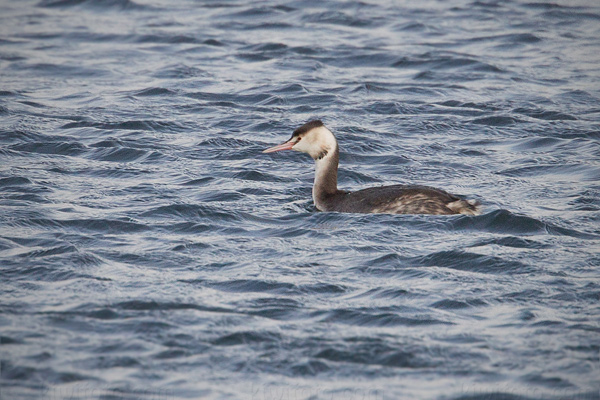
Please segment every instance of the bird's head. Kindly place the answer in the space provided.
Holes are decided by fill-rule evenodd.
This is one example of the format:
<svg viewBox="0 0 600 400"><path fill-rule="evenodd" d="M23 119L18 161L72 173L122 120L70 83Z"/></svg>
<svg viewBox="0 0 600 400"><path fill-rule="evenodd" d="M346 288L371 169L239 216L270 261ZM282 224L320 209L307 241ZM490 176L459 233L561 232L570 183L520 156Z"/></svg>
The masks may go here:
<svg viewBox="0 0 600 400"><path fill-rule="evenodd" d="M264 150L263 153L268 153L286 150L294 150L306 153L316 160L320 160L337 149L337 140L331 131L328 130L320 120L313 120L296 129L289 140L279 145Z"/></svg>

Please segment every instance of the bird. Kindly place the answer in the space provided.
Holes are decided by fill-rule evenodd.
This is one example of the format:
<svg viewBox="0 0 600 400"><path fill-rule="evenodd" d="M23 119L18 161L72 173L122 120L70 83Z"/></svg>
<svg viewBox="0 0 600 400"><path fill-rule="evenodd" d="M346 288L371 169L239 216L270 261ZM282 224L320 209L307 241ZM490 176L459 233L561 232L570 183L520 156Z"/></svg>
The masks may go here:
<svg viewBox="0 0 600 400"><path fill-rule="evenodd" d="M312 196L315 207L323 212L361 213L414 214L449 215L455 214L474 215L480 214L480 203L475 200L467 200L437 188L419 185L395 185L374 187L351 192L339 190L337 186L337 179L339 160L339 149L338 142L335 136L324 124L321 120L312 120L294 130L291 138L282 144L265 149L262 153L269 153L287 150L293 150L306 153L315 160L315 175Z"/></svg>

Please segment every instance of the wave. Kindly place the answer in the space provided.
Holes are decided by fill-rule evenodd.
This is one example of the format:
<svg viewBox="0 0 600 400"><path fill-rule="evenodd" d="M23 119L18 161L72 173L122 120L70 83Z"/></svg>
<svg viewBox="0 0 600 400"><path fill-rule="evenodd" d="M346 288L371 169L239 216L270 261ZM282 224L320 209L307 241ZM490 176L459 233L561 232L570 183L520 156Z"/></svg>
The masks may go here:
<svg viewBox="0 0 600 400"><path fill-rule="evenodd" d="M51 8L68 8L77 6L81 6L96 9L108 9L131 10L141 10L154 8L149 6L139 4L131 0L43 0L38 3L38 7Z"/></svg>

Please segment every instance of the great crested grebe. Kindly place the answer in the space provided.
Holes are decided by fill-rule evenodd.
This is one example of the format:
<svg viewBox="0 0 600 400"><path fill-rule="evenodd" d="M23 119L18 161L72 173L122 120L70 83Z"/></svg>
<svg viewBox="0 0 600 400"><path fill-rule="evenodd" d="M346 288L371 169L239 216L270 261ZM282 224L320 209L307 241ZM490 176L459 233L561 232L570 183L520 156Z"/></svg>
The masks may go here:
<svg viewBox="0 0 600 400"><path fill-rule="evenodd" d="M477 201L465 200L442 190L427 186L413 185L395 185L369 188L353 192L342 191L337 189L337 175L339 160L339 149L337 140L331 131L319 120L313 120L296 129L289 140L279 145L266 149L262 153L268 153L286 150L295 150L309 154L315 161L316 169L312 194L314 203L318 210L323 211L354 213L426 214L446 215L454 214L479 215L479 205Z"/></svg>

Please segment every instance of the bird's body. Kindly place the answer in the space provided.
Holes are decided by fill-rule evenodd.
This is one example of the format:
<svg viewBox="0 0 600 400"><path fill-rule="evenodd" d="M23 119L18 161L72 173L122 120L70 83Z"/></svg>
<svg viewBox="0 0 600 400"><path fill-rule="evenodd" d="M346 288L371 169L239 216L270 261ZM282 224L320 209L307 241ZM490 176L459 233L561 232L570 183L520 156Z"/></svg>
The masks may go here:
<svg viewBox="0 0 600 400"><path fill-rule="evenodd" d="M328 211L358 213L421 214L428 214L447 215L460 213L473 215L477 213L476 205L467 200L463 200L454 195L432 187L415 185L390 185L392 186L375 187L352 192L337 191L334 195L325 195L319 202L321 211Z"/></svg>
<svg viewBox="0 0 600 400"><path fill-rule="evenodd" d="M424 214L435 214L439 215L460 214L475 215L479 214L479 207L476 201L462 199L454 195L433 187L414 185L395 185L369 188L353 192L346 192L337 189L337 173L339 161L339 148L335 136L325 127L321 121L311 121L294 131L291 139L280 145L268 149L263 152L271 152L291 149L307 153L315 160L316 168L313 189L313 200L318 210L325 211L356 213Z"/></svg>

